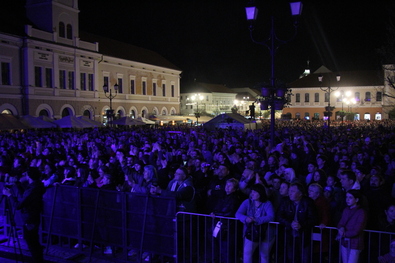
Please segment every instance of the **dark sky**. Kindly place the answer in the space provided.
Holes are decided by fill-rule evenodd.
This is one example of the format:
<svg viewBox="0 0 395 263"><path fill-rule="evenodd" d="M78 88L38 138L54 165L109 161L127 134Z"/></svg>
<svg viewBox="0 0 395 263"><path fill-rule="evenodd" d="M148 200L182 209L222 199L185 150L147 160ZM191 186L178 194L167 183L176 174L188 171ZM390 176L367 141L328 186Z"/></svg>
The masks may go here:
<svg viewBox="0 0 395 263"><path fill-rule="evenodd" d="M248 4L248 0L198 0L153 0L149 1L103 0L88 1L80 0L80 29L112 38L155 51L183 70L182 83L195 79L199 81L226 85L230 87L238 87L253 86L260 82L269 82L271 63L268 48L253 43L250 39L244 8ZM382 45L386 38L386 26L389 20L389 0L364 1L316 0L304 1L304 9L300 21L296 38L278 49L276 57L276 78L283 82L290 82L297 79L304 70L309 59L312 71L324 64L333 71L369 69L378 69L380 62L375 50ZM267 39L269 33L270 15L274 16L276 32L279 38L286 39L292 36L293 21L290 15L288 1L278 0L257 1L255 1L260 10L254 33L257 39L262 40Z"/></svg>

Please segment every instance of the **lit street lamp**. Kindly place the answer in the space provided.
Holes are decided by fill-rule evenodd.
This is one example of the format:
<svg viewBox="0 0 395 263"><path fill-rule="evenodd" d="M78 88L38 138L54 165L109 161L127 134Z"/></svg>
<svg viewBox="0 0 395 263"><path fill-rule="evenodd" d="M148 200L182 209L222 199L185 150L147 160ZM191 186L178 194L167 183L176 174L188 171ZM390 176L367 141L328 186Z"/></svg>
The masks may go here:
<svg viewBox="0 0 395 263"><path fill-rule="evenodd" d="M196 125L198 125L198 119L200 118L199 105L199 101L201 101L205 98L201 95L199 94L195 94L191 97L192 101L196 101L197 105L196 109L195 116L197 120Z"/></svg>
<svg viewBox="0 0 395 263"><path fill-rule="evenodd" d="M351 91L345 91L347 92L341 91L334 92L336 97L341 99L342 107L341 115L342 121L342 123L343 125L345 113L344 112L343 103L348 99L346 98L351 96Z"/></svg>
<svg viewBox="0 0 395 263"><path fill-rule="evenodd" d="M105 94L105 98L106 96L110 101L110 109L106 111L107 118L107 122L111 121L110 124L113 120L114 114L112 107L112 100L117 96L118 92L118 84L115 84L114 87L115 94L112 93L112 89L110 88L106 85L103 86L103 90Z"/></svg>
<svg viewBox="0 0 395 263"><path fill-rule="evenodd" d="M352 113L352 106L356 104L357 102L355 98L351 98L351 99L346 98L344 102L348 107L348 113L351 114L352 117L355 115L350 113ZM353 120L352 118L351 120Z"/></svg>
<svg viewBox="0 0 395 263"><path fill-rule="evenodd" d="M331 75L328 75L328 82L327 80L328 87L325 88L321 87L319 88L323 91L327 94L328 94L328 106L326 107L326 111L323 113L327 115L328 119L328 129L330 126L330 118L332 114L332 109L330 104L331 92L336 90L340 87L335 88L331 87L330 82L331 84ZM321 86L323 82L323 75L319 75L321 76L318 76L318 80L320 83ZM338 75L336 77L336 81L339 82L341 77L342 76Z"/></svg>
<svg viewBox="0 0 395 263"><path fill-rule="evenodd" d="M269 49L271 58L271 86L262 88L262 99L259 101L261 106L261 110L267 110L270 105L271 112L270 135L271 133L270 144L272 150L275 146L275 110L281 110L286 102L286 88L281 89L276 87L275 70L275 56L276 52L280 45L284 44L292 40L296 36L298 23L295 20L294 27L294 35L290 39L285 41L278 38L275 32L274 23L274 18L272 15L271 20L271 28L269 36L266 41L257 41L254 39L252 31L255 30L251 22L250 27L250 36L253 42L267 47ZM246 12L247 20L252 22L256 20L258 11L257 7L251 5L245 8ZM298 17L297 16L301 15L302 9L302 2L292 2L290 4L291 12L292 16Z"/></svg>

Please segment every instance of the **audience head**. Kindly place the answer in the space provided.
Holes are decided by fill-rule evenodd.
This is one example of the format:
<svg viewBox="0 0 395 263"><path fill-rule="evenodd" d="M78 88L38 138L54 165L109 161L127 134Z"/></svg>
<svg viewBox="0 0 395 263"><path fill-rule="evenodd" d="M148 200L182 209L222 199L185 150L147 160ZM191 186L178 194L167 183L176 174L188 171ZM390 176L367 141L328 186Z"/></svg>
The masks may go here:
<svg viewBox="0 0 395 263"><path fill-rule="evenodd" d="M251 187L251 193L250 195L252 200L256 201L265 202L267 201L267 197L266 188L261 184L256 184Z"/></svg>
<svg viewBox="0 0 395 263"><path fill-rule="evenodd" d="M308 190L308 195L311 199L315 200L322 195L323 191L323 189L321 185L317 183L313 183L309 185Z"/></svg>
<svg viewBox="0 0 395 263"><path fill-rule="evenodd" d="M225 186L225 191L227 195L232 194L230 193L236 192L239 186L239 182L238 180L234 178L231 178L227 180Z"/></svg>
<svg viewBox="0 0 395 263"><path fill-rule="evenodd" d="M340 182L342 186L346 191L351 190L354 185L356 181L356 176L354 172L350 170L343 170L340 175Z"/></svg>
<svg viewBox="0 0 395 263"><path fill-rule="evenodd" d="M143 174L144 180L148 182L155 178L157 178L157 174L156 169L153 165L148 165L144 167L144 172Z"/></svg>
<svg viewBox="0 0 395 263"><path fill-rule="evenodd" d="M302 198L304 194L304 188L302 184L298 183L291 183L289 189L289 197L291 201L295 202L299 202Z"/></svg>
<svg viewBox="0 0 395 263"><path fill-rule="evenodd" d="M346 202L348 207L352 208L356 206L361 204L362 199L362 195L360 191L361 190L352 189L350 190L348 190L346 194Z"/></svg>

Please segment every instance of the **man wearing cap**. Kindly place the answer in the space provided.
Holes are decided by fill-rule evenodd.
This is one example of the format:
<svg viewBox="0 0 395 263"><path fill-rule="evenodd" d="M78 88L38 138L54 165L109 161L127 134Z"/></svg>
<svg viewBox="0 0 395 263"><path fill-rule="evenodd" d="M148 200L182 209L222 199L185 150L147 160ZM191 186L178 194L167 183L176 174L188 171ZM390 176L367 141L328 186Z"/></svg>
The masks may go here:
<svg viewBox="0 0 395 263"><path fill-rule="evenodd" d="M33 260L32 262L40 263L44 262L43 255L43 248L39 241L39 236L38 232L40 223L40 216L43 206L43 197L45 190L43 184L40 180L41 175L39 169L36 167L30 167L17 184L23 198L20 201L12 192L10 188L3 188L3 194L9 197L11 202L17 210L21 210L21 215L23 222L23 230L24 238L27 244ZM28 184L24 190L20 183L27 182Z"/></svg>

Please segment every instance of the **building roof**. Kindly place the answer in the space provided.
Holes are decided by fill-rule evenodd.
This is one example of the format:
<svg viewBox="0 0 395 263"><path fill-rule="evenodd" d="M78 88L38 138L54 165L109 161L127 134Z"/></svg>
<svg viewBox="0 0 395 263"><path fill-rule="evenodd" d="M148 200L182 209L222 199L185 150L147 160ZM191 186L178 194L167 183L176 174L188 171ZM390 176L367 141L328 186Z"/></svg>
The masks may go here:
<svg viewBox="0 0 395 263"><path fill-rule="evenodd" d="M205 128L206 126L215 125L221 123L237 123L241 124L250 123L252 122L249 120L248 120L239 114L237 113L223 113L225 114L221 114L213 118L204 124Z"/></svg>
<svg viewBox="0 0 395 263"><path fill-rule="evenodd" d="M183 85L181 92L182 93L232 93L234 94L238 92L236 92L222 84L214 84L198 82L194 82L192 83Z"/></svg>
<svg viewBox="0 0 395 263"><path fill-rule="evenodd" d="M134 61L157 66L168 68L176 70L180 70L179 68L163 57L157 53L153 51L135 46L133 45L104 37L81 31L80 32L80 36L81 40L91 42L99 42L99 52L106 55L123 59L127 60Z"/></svg>
<svg viewBox="0 0 395 263"><path fill-rule="evenodd" d="M324 86L322 87L334 86L341 87L364 86L384 86L384 70L374 70L352 71L345 71L336 73L329 70L324 66L321 66L318 70L311 74L292 82L287 85L291 88L300 88L317 87ZM318 76L323 75L322 84L318 80ZM339 83L336 78L337 74L341 76Z"/></svg>

